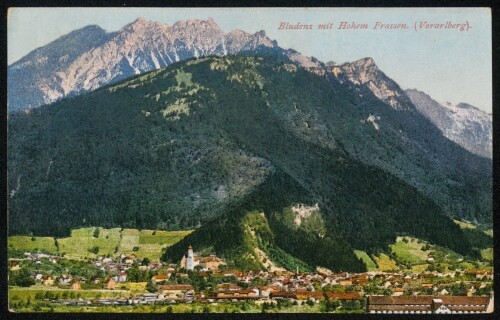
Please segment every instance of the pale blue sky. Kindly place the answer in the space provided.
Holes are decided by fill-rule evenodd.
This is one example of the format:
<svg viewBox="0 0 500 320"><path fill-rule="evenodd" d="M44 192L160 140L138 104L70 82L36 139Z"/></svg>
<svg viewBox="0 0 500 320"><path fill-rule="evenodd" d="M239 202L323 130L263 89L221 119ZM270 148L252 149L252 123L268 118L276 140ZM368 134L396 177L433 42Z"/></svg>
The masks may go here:
<svg viewBox="0 0 500 320"><path fill-rule="evenodd" d="M303 54L325 61L333 60L338 63L371 57L386 74L400 84L404 88L416 88L427 93L440 102L449 101L453 103L466 102L488 112L492 110L492 73L491 14L488 8L396 8L392 9L382 8L288 8L234 8L195 8L12 8L8 15L8 64L13 63L34 49L44 45L73 30L92 24L98 25L110 33L140 17L172 25L179 20L213 18L224 32L239 29L252 33L263 30L282 47L295 49ZM461 32L453 29L442 30L413 30L414 23L423 21L434 23L463 23L467 20L472 28L468 31ZM334 30L278 30L280 22L312 24L316 27L320 23L333 22ZM407 23L412 30L376 30L372 28L377 21L385 23ZM338 24L343 21L368 24L369 30L338 30Z"/></svg>

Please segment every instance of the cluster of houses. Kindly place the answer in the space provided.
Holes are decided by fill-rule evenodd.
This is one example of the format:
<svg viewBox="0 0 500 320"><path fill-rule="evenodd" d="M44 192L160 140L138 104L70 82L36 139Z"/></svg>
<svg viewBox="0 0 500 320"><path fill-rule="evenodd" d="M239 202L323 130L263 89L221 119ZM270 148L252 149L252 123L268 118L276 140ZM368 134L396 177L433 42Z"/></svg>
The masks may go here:
<svg viewBox="0 0 500 320"><path fill-rule="evenodd" d="M10 258L8 262L9 267L11 271L16 271L21 269L20 265L22 261L28 261L33 262L36 264L40 264L45 260L49 261L54 264L58 263L61 258L60 256L52 255L44 253L24 252L24 258Z"/></svg>
<svg viewBox="0 0 500 320"><path fill-rule="evenodd" d="M159 303L237 301L253 301L257 303L274 303L278 300L285 299L301 304L307 301L317 302L324 299L344 301L366 299L368 313L464 313L487 312L492 308L492 298L475 296L476 291L493 282L493 272L489 270L468 270L449 273L430 272L409 274L401 272L368 272L357 274L350 274L346 272L335 273L319 268L316 273L283 270L265 271L245 271L228 269L224 260L214 255L203 257L195 254L190 245L187 253L180 262L180 269L174 264L167 264L159 262L141 263L139 270L156 272L151 281L157 292L146 293L134 298L115 298L92 300L77 299L59 300L60 303L72 305L109 304L113 305ZM81 291L81 283L90 281L96 284L104 280L103 287L110 290L118 289L118 284L128 282L127 272L133 266L142 261L134 255L122 255L115 257L100 257L91 262L93 266L109 275L105 280L96 277L87 279L66 274L55 276L38 273L34 275L36 283L51 286L57 285ZM234 279L224 283L220 283L209 292L195 291L193 285L172 283L171 278L187 278L181 283L189 283L187 271L193 271L199 276L204 277ZM41 254L26 253L24 259L9 259L10 270L19 270L21 260L39 261L46 259L57 264L60 257ZM449 284L459 283L467 286L466 296L450 296ZM385 292L382 296L367 291L368 286L374 286ZM330 286L330 290L324 290L326 286Z"/></svg>
<svg viewBox="0 0 500 320"><path fill-rule="evenodd" d="M206 297L202 291L196 293L192 285L184 284L175 284L159 285L157 293L147 293L138 297L126 299L122 298L113 298L92 300L86 299L53 300L66 305L124 305L166 303L189 303L195 301L203 303L248 301L252 301L256 304L273 303L284 299L289 300L299 305L311 301L316 303L324 299L337 300L341 302L364 299L359 292L336 292L310 291L303 288L285 291L273 286L257 286L244 289L233 283L222 283L217 285L214 294ZM414 296L384 296L368 295L366 309L367 313L387 314L396 313L408 314L447 313L455 314L470 313L488 313L493 312L493 295L489 297L447 296Z"/></svg>

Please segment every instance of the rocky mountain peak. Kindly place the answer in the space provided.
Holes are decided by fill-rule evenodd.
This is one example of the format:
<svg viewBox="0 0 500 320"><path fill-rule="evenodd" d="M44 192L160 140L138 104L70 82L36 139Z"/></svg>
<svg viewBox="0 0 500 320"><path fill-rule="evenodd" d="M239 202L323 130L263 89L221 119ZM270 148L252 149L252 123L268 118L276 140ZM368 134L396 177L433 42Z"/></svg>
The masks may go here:
<svg viewBox="0 0 500 320"><path fill-rule="evenodd" d="M169 25L139 17L116 32L107 34L100 26L92 25L72 32L41 48L35 50L10 67L8 83L9 91L9 111L16 111L55 101L68 95L96 89L105 84L112 83L133 75L165 67L175 62L199 56L236 54L243 51L253 50L259 47L276 47L277 43L268 38L263 30L253 35L240 30L225 34L212 17L207 20L194 19L182 21Z"/></svg>
<svg viewBox="0 0 500 320"><path fill-rule="evenodd" d="M136 25L140 26L138 25L144 25L148 23L149 21L143 17L138 17L138 18L134 20L134 21L129 24L131 26Z"/></svg>
<svg viewBox="0 0 500 320"><path fill-rule="evenodd" d="M277 47L278 45L277 41L275 40L271 40L266 34L264 30L261 30L257 32L253 35L257 40L257 43L269 47Z"/></svg>
<svg viewBox="0 0 500 320"><path fill-rule="evenodd" d="M93 45L99 45L99 43L107 37L107 33L100 27L96 25L89 25L71 32L58 38L51 43L43 47L38 48L31 52L26 56L22 58L10 66L17 68L28 65L41 63L42 64L48 63L51 59L58 59L65 55L73 54L77 54ZM71 47L71 51L67 49Z"/></svg>
<svg viewBox="0 0 500 320"><path fill-rule="evenodd" d="M343 64L339 66L332 66L330 70L340 83L348 83L357 87L361 98L363 94L359 88L367 89L379 99L385 102L395 109L404 110L409 110L414 108L408 98L398 84L384 74L377 66L373 58L368 57L352 62Z"/></svg>
<svg viewBox="0 0 500 320"><path fill-rule="evenodd" d="M440 103L432 99L429 95L424 92L412 89L410 89L405 92L420 113L421 113L439 128L445 137L473 153L488 158L492 158L492 117L485 112L467 103L460 103L456 105L449 102Z"/></svg>
<svg viewBox="0 0 500 320"><path fill-rule="evenodd" d="M334 66L332 70L333 70L334 74L338 75L342 74L346 76L349 81L355 84L364 84L370 81L374 81L377 77L377 73L379 70L373 59L369 57L352 62L345 63L340 66Z"/></svg>
<svg viewBox="0 0 500 320"><path fill-rule="evenodd" d="M212 19L209 18L208 20L193 19L180 21L176 22L172 27L173 30L181 30L187 32L196 32L202 30L213 30L217 32L221 32L220 28L216 22Z"/></svg>
<svg viewBox="0 0 500 320"><path fill-rule="evenodd" d="M457 108L466 109L470 109L479 110L479 109L472 105L465 103L462 102L457 105Z"/></svg>
<svg viewBox="0 0 500 320"><path fill-rule="evenodd" d="M143 33L147 31L156 30L162 27L168 27L168 25L159 23L159 22L147 20L147 19L141 17L126 25L118 31L118 34L129 33Z"/></svg>
<svg viewBox="0 0 500 320"><path fill-rule="evenodd" d="M261 30L257 32L254 34L254 35L260 38L267 37L265 31L266 30Z"/></svg>
<svg viewBox="0 0 500 320"><path fill-rule="evenodd" d="M77 30L76 30L69 34L73 36L78 34L93 33L105 34L107 32L99 26L97 25L89 25Z"/></svg>
<svg viewBox="0 0 500 320"><path fill-rule="evenodd" d="M378 68L373 58L369 57L368 57L357 60L351 63L350 64L361 70L371 68Z"/></svg>

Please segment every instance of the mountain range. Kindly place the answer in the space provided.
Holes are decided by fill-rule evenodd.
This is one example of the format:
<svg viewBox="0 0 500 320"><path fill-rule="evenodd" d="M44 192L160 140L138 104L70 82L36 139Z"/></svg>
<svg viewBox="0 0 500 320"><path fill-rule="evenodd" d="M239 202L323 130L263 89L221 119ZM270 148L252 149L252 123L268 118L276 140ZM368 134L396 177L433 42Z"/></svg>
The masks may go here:
<svg viewBox="0 0 500 320"><path fill-rule="evenodd" d="M213 19L179 21L171 26L139 18L115 32L107 33L98 26L88 26L65 35L43 47L37 49L8 67L8 108L11 113L53 102L61 98L96 89L103 85L113 83L134 75L165 67L175 62L195 57L214 55L229 55L254 50L258 47L276 48L278 43L269 39L263 30L252 35L238 29L228 33L223 33ZM316 65L305 57L301 57L308 65ZM299 56L295 51L289 50L289 56Z"/></svg>
<svg viewBox="0 0 500 320"><path fill-rule="evenodd" d="M467 232L460 229L450 218L460 218L482 224L492 222L492 184L491 159L479 156L450 140L399 85L383 73L371 58L340 65L326 64L292 50L282 49L262 32L252 35L239 31L223 34L213 20L178 22L171 27L140 19L109 35L97 27L88 27L74 32L32 53L9 67L9 117L8 125L9 234L66 235L71 228L89 225L174 229L199 226L196 231L165 253L165 260L174 257L190 242L198 248L213 247L227 256L245 257L246 265L254 267L248 253L249 243L258 243L263 254L285 261L299 260L305 264L320 265L336 270L363 269L352 250L381 251L398 235L411 234L469 255L477 251ZM20 94L26 82L38 88L31 97ZM68 54L63 48L77 37L83 38ZM57 102L36 108L31 108L52 100ZM336 259L328 258L327 252L336 252Z"/></svg>
<svg viewBox="0 0 500 320"><path fill-rule="evenodd" d="M493 133L492 122L492 115L485 112L465 103L461 103L454 105L448 102L444 103L439 103L423 92L414 89L410 89L405 91L408 96L421 113L434 123L443 133L443 135L471 152L484 157L492 158Z"/></svg>
<svg viewBox="0 0 500 320"><path fill-rule="evenodd" d="M139 18L115 32L108 33L96 25L88 26L65 35L43 47L37 49L8 67L8 111L14 112L25 110L55 101L64 97L71 96L96 89L104 85L115 83L128 77L164 67L181 60L210 55L233 55L238 53L276 50L301 66L313 69L317 72L322 72L321 63L315 59L304 56L292 49L285 50L279 47L277 42L268 38L263 30L252 35L238 29L224 34L213 19L179 21L171 26ZM370 77L370 66L355 65L370 62L364 59L353 64L347 63L342 66L336 66L333 71L336 76L342 69L341 82L348 81L358 84L367 84L374 95L395 107L409 103L400 104L397 100L409 97L418 110L438 127L446 137L472 152L481 156L492 158L492 120L490 115L470 105L463 103L453 106L448 103L440 104L424 93L414 89L404 91L407 95L393 96L401 93L387 90L396 83L389 79L387 84L374 82ZM364 70L365 74L360 74L358 70Z"/></svg>

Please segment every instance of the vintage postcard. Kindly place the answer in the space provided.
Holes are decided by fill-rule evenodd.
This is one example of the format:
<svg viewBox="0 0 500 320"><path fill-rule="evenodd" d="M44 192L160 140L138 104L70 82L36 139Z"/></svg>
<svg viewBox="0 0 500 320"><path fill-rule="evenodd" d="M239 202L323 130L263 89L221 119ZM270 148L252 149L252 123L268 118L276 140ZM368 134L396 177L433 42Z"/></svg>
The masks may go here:
<svg viewBox="0 0 500 320"><path fill-rule="evenodd" d="M8 129L8 305L12 313L250 313L469 314L493 312L492 43L490 8L12 8L8 9L7 125Z"/></svg>

